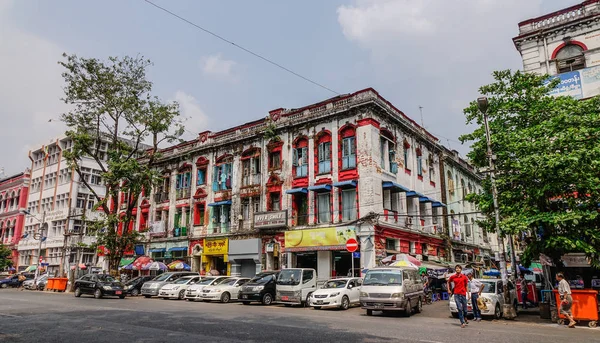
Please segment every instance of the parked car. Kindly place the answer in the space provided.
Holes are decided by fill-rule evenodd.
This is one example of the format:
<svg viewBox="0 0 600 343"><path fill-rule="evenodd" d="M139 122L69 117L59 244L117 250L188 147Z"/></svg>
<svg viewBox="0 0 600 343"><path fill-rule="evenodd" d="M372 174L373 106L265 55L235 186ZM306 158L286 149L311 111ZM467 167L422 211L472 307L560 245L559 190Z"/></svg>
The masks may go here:
<svg viewBox="0 0 600 343"><path fill-rule="evenodd" d="M207 286L216 285L228 279L228 276L208 276L206 277L202 277L201 281L193 285L190 285L187 289L185 297L185 300L192 300L194 301L202 299L202 293L203 289Z"/></svg>
<svg viewBox="0 0 600 343"><path fill-rule="evenodd" d="M75 289L75 297L79 297L83 294L92 294L97 300L105 296L116 296L121 299L125 299L126 292L124 288L124 285L108 274L88 274L75 281L74 287Z"/></svg>
<svg viewBox="0 0 600 343"><path fill-rule="evenodd" d="M18 287L19 284L18 277L21 274L13 274L1 280L0 281L0 288L14 287ZM24 275L26 278L26 280L30 280L34 278L36 276L33 274L25 273Z"/></svg>
<svg viewBox="0 0 600 343"><path fill-rule="evenodd" d="M25 280L23 283L23 288L31 290L43 290L45 287L48 278L48 274L44 274L39 276L36 282L34 284L34 278Z"/></svg>
<svg viewBox="0 0 600 343"><path fill-rule="evenodd" d="M502 316L502 307L505 303L504 298L504 289L502 281L498 279L477 279L482 282L484 286L482 293L481 298L486 307L480 308L482 317L492 317L499 320ZM508 281L508 285L510 300L516 310L518 304L516 290L512 282ZM456 318L458 315L457 307L453 296L450 296L449 307L452 316ZM473 315L471 299L468 296L468 315Z"/></svg>
<svg viewBox="0 0 600 343"><path fill-rule="evenodd" d="M423 302L425 298L423 282L419 276L417 268L394 266L388 266L386 267L377 267L368 270L364 278L360 293L360 297L361 307L366 310L366 314L370 316L376 311L402 311L406 316L410 316L413 312L420 313L422 310Z"/></svg>
<svg viewBox="0 0 600 343"><path fill-rule="evenodd" d="M182 277L187 276L197 276L200 274L196 272L167 272L157 276L151 280L144 283L141 288L141 293L144 297L149 298L153 296L158 296L159 291L162 287L168 283L171 283Z"/></svg>
<svg viewBox="0 0 600 343"><path fill-rule="evenodd" d="M220 301L223 303L227 303L233 300L237 300L241 286L242 286L250 280L249 278L230 277L219 283L219 284L207 286L202 290L202 301Z"/></svg>
<svg viewBox="0 0 600 343"><path fill-rule="evenodd" d="M128 294L132 296L137 296L141 293L141 289L144 283L151 280L155 278L155 276L140 276L126 282L125 284L125 288Z"/></svg>
<svg viewBox="0 0 600 343"><path fill-rule="evenodd" d="M276 297L275 301L278 303L282 303L287 306L296 305L304 305L308 306L310 296L317 288L317 277L315 269L293 268L281 270L278 276L277 281Z"/></svg>
<svg viewBox="0 0 600 343"><path fill-rule="evenodd" d="M266 271L258 274L241 287L238 298L245 305L249 304L253 301L257 301L265 305L271 305L275 298L276 292L276 279L279 272L273 271Z"/></svg>
<svg viewBox="0 0 600 343"><path fill-rule="evenodd" d="M165 285L160 289L158 297L165 299L176 299L180 300L184 299L186 290L190 286L195 284L200 281L200 276L199 275L195 276L188 276L182 277L171 283Z"/></svg>
<svg viewBox="0 0 600 343"><path fill-rule="evenodd" d="M340 278L338 279L332 279L328 281L319 289L312 293L309 304L317 310L318 310L324 307L337 307L343 310L347 310L350 306L360 304L360 287L362 283L360 278Z"/></svg>

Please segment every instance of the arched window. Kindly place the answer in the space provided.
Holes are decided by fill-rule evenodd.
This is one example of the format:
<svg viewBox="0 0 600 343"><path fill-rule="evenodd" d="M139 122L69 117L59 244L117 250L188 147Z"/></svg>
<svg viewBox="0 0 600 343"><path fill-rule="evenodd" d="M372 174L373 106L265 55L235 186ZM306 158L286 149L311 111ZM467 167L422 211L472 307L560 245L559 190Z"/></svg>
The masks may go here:
<svg viewBox="0 0 600 343"><path fill-rule="evenodd" d="M556 54L555 58L556 60L558 73L568 72L585 68L585 58L583 53L584 49L580 46L575 44L567 44L559 50Z"/></svg>
<svg viewBox="0 0 600 343"><path fill-rule="evenodd" d="M340 129L340 134L341 144L340 148L341 152L341 158L342 162L341 166L341 170L353 169L356 168L356 146L355 129L352 125L348 124Z"/></svg>
<svg viewBox="0 0 600 343"><path fill-rule="evenodd" d="M205 185L206 183L207 171L209 163L208 159L202 156L197 159L196 163L197 171L197 186Z"/></svg>
<svg viewBox="0 0 600 343"><path fill-rule="evenodd" d="M471 227L470 222L467 215L464 215L464 217L463 222L465 227L465 231L466 237L471 237L471 232L472 228Z"/></svg>
<svg viewBox="0 0 600 343"><path fill-rule="evenodd" d="M332 150L331 141L332 141L330 132L326 130L322 130L316 137L315 160L315 174L324 174L331 173L331 156Z"/></svg>
<svg viewBox="0 0 600 343"><path fill-rule="evenodd" d="M293 177L308 177L308 139L304 136L296 138L293 144Z"/></svg>
<svg viewBox="0 0 600 343"><path fill-rule="evenodd" d="M464 203L467 192L466 187L464 179L461 179L461 199Z"/></svg>
<svg viewBox="0 0 600 343"><path fill-rule="evenodd" d="M388 170L392 173L397 173L396 151L396 147L394 135L390 131L386 129L381 129L380 134L380 145L381 167L384 170Z"/></svg>
<svg viewBox="0 0 600 343"><path fill-rule="evenodd" d="M213 169L213 191L226 190L232 190L232 168L233 156L229 154L217 158L216 163Z"/></svg>
<svg viewBox="0 0 600 343"><path fill-rule="evenodd" d="M243 152L241 157L242 161L242 186L257 185L261 183L261 152L260 148L252 147Z"/></svg>
<svg viewBox="0 0 600 343"><path fill-rule="evenodd" d="M404 166L405 170L410 172L410 167L411 167L409 163L410 153L410 147L411 147L407 140L404 140L403 145L403 158Z"/></svg>
<svg viewBox="0 0 600 343"><path fill-rule="evenodd" d="M448 171L447 174L447 187L450 197L452 197L455 193L455 187L452 173L450 172L452 171Z"/></svg>
<svg viewBox="0 0 600 343"><path fill-rule="evenodd" d="M417 172L418 178L419 180L423 180L423 157L422 150L419 148L416 149L417 165Z"/></svg>

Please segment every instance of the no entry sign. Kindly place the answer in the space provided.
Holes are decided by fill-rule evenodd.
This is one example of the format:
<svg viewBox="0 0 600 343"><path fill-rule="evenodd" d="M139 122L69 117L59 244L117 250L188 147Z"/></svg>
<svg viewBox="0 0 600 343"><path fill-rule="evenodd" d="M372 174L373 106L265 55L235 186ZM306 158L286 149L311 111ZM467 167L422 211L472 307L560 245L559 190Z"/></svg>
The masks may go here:
<svg viewBox="0 0 600 343"><path fill-rule="evenodd" d="M356 239L352 238L349 238L346 243L346 247L347 251L352 253L356 251L358 248L358 243Z"/></svg>

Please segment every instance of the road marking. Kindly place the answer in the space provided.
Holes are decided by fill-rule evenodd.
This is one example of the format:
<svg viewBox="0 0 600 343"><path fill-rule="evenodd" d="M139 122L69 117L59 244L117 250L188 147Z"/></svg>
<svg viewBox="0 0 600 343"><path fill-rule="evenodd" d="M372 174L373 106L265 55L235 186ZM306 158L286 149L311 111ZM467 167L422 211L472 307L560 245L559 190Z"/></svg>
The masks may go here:
<svg viewBox="0 0 600 343"><path fill-rule="evenodd" d="M440 341L425 340L419 340L419 342L428 343L444 343Z"/></svg>

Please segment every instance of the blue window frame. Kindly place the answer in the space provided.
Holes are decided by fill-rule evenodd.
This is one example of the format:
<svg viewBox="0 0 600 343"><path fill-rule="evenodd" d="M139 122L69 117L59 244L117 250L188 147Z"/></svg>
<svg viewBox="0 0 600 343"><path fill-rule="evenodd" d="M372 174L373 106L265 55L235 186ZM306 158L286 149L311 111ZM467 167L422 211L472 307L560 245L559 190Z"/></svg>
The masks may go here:
<svg viewBox="0 0 600 343"><path fill-rule="evenodd" d="M351 169L356 167L356 154L355 137L354 136L343 138L342 145L342 169Z"/></svg>

